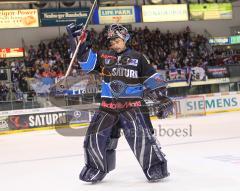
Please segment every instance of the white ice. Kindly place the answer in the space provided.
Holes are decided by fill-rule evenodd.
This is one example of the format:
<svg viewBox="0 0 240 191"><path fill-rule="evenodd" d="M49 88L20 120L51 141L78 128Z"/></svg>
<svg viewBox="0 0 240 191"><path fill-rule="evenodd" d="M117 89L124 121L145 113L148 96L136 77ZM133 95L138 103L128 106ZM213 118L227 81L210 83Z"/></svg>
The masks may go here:
<svg viewBox="0 0 240 191"><path fill-rule="evenodd" d="M78 178L79 173L84 163L82 143L83 145L83 137L65 137L60 135L54 130L0 136L0 191L7 191L86 191L100 190L109 191L127 190L142 191L214 191L240 191L240 112L233 112L231 113L222 113L206 116L176 119L158 120L153 121L155 128L159 129L159 125L170 133L174 129L179 131L185 129L188 134L186 137L181 136L177 138L176 134L172 137L160 135L158 130L158 139L161 143L163 152L167 155L169 170L171 174L168 178L156 183L149 183L146 179L140 167L123 137L121 137L119 143L117 151L117 165L116 169L108 174L103 182L94 185L80 181ZM190 126L192 131L190 136Z"/></svg>

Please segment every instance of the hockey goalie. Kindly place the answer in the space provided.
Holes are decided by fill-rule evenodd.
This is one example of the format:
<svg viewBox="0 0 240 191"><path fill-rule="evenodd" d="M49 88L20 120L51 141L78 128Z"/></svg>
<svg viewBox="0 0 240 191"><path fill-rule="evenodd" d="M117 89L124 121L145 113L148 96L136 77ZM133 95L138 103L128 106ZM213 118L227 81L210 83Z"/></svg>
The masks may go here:
<svg viewBox="0 0 240 191"><path fill-rule="evenodd" d="M67 26L67 30L70 38L71 52L75 51L77 39L81 38L82 43L78 53L77 59L81 68L86 74L94 71L102 74L103 80L101 86L101 102L99 110L95 113L88 128L84 141L85 165L80 174L80 180L88 182L99 182L111 171L115 169L115 151L120 134L121 129L129 145L140 165L146 177L150 181L157 181L166 177L170 174L167 169L167 161L154 135L149 115L145 113L143 97L145 95L153 101L157 111L158 118L165 118L172 111L173 103L169 97L167 97L166 92L167 83L159 73L157 73L144 55L128 47L127 42L130 37L128 30L123 26L119 24L113 24L108 27L106 40L109 50L101 50L94 52L89 45L89 36L86 31L81 30L81 27L72 24Z"/></svg>

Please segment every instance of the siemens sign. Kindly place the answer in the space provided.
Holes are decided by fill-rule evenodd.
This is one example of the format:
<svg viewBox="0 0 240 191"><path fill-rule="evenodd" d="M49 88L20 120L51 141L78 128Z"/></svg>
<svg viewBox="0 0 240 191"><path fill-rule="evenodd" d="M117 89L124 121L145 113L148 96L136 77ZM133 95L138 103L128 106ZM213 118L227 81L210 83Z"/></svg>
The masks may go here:
<svg viewBox="0 0 240 191"><path fill-rule="evenodd" d="M230 108L239 106L239 103L236 97L231 97L233 98L221 98L209 100L202 101L204 100L198 101L191 101L187 102L187 109L188 111L195 110L203 110L205 107L207 111L208 110L222 108Z"/></svg>
<svg viewBox="0 0 240 191"><path fill-rule="evenodd" d="M216 112L226 111L233 110L240 110L240 94L235 94L237 95L222 95L207 97L209 96L203 96L206 98L202 99L194 99L192 100L190 99L184 104L187 112L194 112L206 110L207 113Z"/></svg>

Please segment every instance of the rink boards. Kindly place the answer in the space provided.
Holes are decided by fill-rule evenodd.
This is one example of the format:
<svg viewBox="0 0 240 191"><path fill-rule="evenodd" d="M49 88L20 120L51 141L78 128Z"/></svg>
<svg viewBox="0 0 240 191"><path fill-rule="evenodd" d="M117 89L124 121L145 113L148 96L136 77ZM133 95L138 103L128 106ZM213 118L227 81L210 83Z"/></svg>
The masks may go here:
<svg viewBox="0 0 240 191"><path fill-rule="evenodd" d="M4 111L0 111L0 135L5 134L10 134L14 133L31 131L64 128L73 128L81 126L86 126L90 121L95 109L99 106L97 105L93 105L87 106L87 105L83 108L70 109L54 107L48 108L28 109L24 110ZM200 112L204 110L207 114L222 112L239 111L240 109L240 92L229 92L225 93L207 94L202 95L198 95L193 98L176 98L180 105L180 109L185 111L189 113L195 113ZM154 112L150 107L151 114L154 119Z"/></svg>

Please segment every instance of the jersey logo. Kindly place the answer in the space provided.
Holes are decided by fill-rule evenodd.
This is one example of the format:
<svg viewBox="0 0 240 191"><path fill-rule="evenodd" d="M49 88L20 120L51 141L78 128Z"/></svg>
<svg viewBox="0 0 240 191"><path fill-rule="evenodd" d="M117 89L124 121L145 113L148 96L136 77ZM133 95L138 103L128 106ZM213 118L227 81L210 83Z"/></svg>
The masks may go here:
<svg viewBox="0 0 240 191"><path fill-rule="evenodd" d="M101 56L99 57L106 59L116 60L117 58L115 56L107 54L101 54Z"/></svg>
<svg viewBox="0 0 240 191"><path fill-rule="evenodd" d="M119 76L131 78L138 78L138 71L136 70L128 69L120 67L116 68L112 68L112 76Z"/></svg>
<svg viewBox="0 0 240 191"><path fill-rule="evenodd" d="M126 84L121 81L115 80L110 83L111 92L113 95L113 96L117 98L122 94L126 87Z"/></svg>
<svg viewBox="0 0 240 191"><path fill-rule="evenodd" d="M104 64L107 65L112 65L116 62L117 58L115 56L107 54L101 54L101 56L100 57L104 59Z"/></svg>
<svg viewBox="0 0 240 191"><path fill-rule="evenodd" d="M104 60L106 65L109 65L111 60L112 59L106 59Z"/></svg>
<svg viewBox="0 0 240 191"><path fill-rule="evenodd" d="M137 66L138 64L138 59L131 59L129 63L127 65Z"/></svg>

